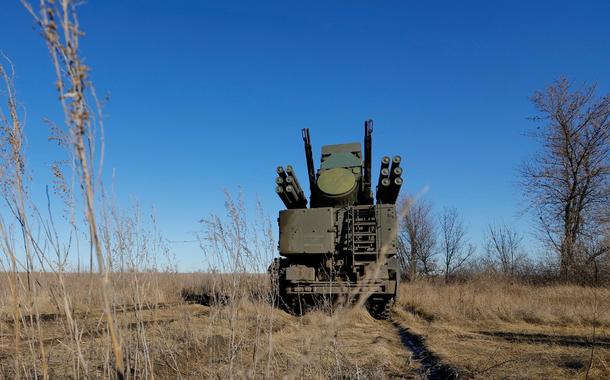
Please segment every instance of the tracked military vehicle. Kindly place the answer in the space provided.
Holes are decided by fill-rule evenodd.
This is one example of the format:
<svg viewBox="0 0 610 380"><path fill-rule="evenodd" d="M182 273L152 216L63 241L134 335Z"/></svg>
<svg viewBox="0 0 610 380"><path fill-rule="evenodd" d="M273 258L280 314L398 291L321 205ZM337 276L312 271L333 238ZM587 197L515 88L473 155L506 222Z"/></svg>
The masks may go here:
<svg viewBox="0 0 610 380"><path fill-rule="evenodd" d="M315 170L309 129L302 130L308 174L310 196L308 200L292 166L277 167L276 192L287 209L279 211L279 253L281 257L274 260L269 270L278 287L281 305L293 313L301 313L318 300L323 299L354 301L363 296L372 315L378 318L387 318L393 301L397 294L400 276L396 255L397 214L395 204L403 182L400 156L383 157L375 193L371 190L372 120L364 124L364 152L359 142L322 146L319 169Z"/></svg>

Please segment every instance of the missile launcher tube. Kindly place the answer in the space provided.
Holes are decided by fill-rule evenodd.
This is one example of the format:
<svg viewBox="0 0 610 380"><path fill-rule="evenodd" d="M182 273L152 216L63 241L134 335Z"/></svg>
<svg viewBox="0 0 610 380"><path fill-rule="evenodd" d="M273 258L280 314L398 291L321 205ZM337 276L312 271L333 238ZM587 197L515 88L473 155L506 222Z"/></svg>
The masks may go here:
<svg viewBox="0 0 610 380"><path fill-rule="evenodd" d="M377 187L377 190L378 192L382 185L382 180L385 178L389 178L389 169L387 168L382 168L380 171Z"/></svg>
<svg viewBox="0 0 610 380"><path fill-rule="evenodd" d="M391 161L390 157L386 156L385 155L382 159L381 164L381 170L385 168L389 168L389 165Z"/></svg>
<svg viewBox="0 0 610 380"><path fill-rule="evenodd" d="M398 166L399 167L395 167L390 174L390 180L392 181L396 178L401 177L403 171L402 167Z"/></svg>
<svg viewBox="0 0 610 380"><path fill-rule="evenodd" d="M286 186L292 186L292 187L298 196L300 198L305 199L305 197L304 193L300 187L298 187L298 184L294 182L294 177L288 175L285 181Z"/></svg>
<svg viewBox="0 0 610 380"><path fill-rule="evenodd" d="M292 185L287 185L285 189L286 192L288 196L291 200L294 205L293 209L294 208L302 208L306 207L307 203L307 199L303 196L300 196L298 192L296 190Z"/></svg>
<svg viewBox="0 0 610 380"><path fill-rule="evenodd" d="M280 178L285 179L287 175L283 167L282 166L278 166L276 170L277 173Z"/></svg>
<svg viewBox="0 0 610 380"><path fill-rule="evenodd" d="M277 166L276 172L278 175L275 180L276 184L276 192L284 204L288 209L301 208L306 207L307 203L308 203L303 191L294 176L294 171L290 165L287 165L286 172L282 166ZM288 170L291 175L286 174Z"/></svg>
<svg viewBox="0 0 610 380"><path fill-rule="evenodd" d="M295 208L293 204L282 187L280 186L276 186L276 192L284 204L288 209Z"/></svg>
<svg viewBox="0 0 610 380"><path fill-rule="evenodd" d="M286 185L285 191L288 197L291 201L291 203L297 204L299 200L299 198L298 194L295 190L292 185L288 185L287 187Z"/></svg>
<svg viewBox="0 0 610 380"><path fill-rule="evenodd" d="M390 172L392 172L395 168L400 166L401 160L401 156L397 155L393 157L392 160Z"/></svg>
<svg viewBox="0 0 610 380"><path fill-rule="evenodd" d="M288 176L286 179L291 178L290 184L292 184L300 195L304 198L304 193L296 176L296 174L292 166L287 164L286 168L286 172Z"/></svg>
<svg viewBox="0 0 610 380"><path fill-rule="evenodd" d="M393 180L387 190L385 200L388 203L396 203L403 181L401 177L398 177Z"/></svg>
<svg viewBox="0 0 610 380"><path fill-rule="evenodd" d="M387 204L387 196L391 182L389 178L386 177L381 179L380 184L380 185L377 190L377 195L376 199L378 204Z"/></svg>

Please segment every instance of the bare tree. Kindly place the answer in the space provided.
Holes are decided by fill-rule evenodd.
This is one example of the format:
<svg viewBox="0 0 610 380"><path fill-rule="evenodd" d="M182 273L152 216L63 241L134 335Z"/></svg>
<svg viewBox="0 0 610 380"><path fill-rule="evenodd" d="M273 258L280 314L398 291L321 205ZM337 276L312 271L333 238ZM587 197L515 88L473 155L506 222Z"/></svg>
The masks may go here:
<svg viewBox="0 0 610 380"><path fill-rule="evenodd" d="M456 208L445 208L442 213L439 219L440 239L440 250L443 257L443 267L445 282L447 282L450 275L458 269L462 267L475 252L475 247L466 240L466 230Z"/></svg>
<svg viewBox="0 0 610 380"><path fill-rule="evenodd" d="M608 222L610 198L610 95L600 98L596 97L596 86L591 86L575 89L567 79L563 78L553 83L544 91L535 92L531 99L540 114L532 119L540 124L533 136L541 145L540 149L521 169L522 187L532 209L536 214L544 240L558 256L561 279L565 281L573 280L584 264L601 255L607 254L607 249L589 250L588 241L598 240Z"/></svg>
<svg viewBox="0 0 610 380"><path fill-rule="evenodd" d="M488 255L495 263L499 264L502 273L512 278L515 274L515 270L519 261L522 257L521 248L522 237L514 230L505 224L500 224L496 225L488 225L485 248Z"/></svg>
<svg viewBox="0 0 610 380"><path fill-rule="evenodd" d="M402 201L401 208L405 211L400 215L404 215L401 221L399 238L399 258L403 272L408 274L408 278L412 280L416 278L418 272L425 274L429 274L434 268L434 258L436 242L436 231L432 214L432 206L428 201L409 196Z"/></svg>

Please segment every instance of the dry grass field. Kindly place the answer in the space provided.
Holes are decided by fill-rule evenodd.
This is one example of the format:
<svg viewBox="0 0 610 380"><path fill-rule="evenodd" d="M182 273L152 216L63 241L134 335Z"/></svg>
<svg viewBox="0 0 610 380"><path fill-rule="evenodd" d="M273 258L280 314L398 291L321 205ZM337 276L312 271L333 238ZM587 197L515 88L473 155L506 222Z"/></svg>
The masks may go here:
<svg viewBox="0 0 610 380"><path fill-rule="evenodd" d="M52 69L58 110L51 111L49 140L64 152L52 161L44 154L28 155L25 128L27 109L17 97L15 68L7 56L0 56L0 197L3 203L0 221L0 379L216 379L257 378L314 379L452 378L511 379L610 379L610 289L561 285L527 285L494 278L478 278L447 284L432 279L403 284L390 320L374 320L363 308L338 304L322 304L300 317L282 311L266 276L250 272L264 272L277 253L276 226L257 203L257 220L249 222L242 194L235 200L227 193L224 216L211 215L201 220L195 233L208 273L176 274L175 253L157 226L154 213L144 219L137 205L120 208L112 186L102 180L110 175L104 171L104 97L98 98L87 63L80 50L82 36L77 9L81 1L65 0L21 1L47 48ZM476 251L471 244L461 259L454 256L467 232L458 225L457 211L445 216L445 231L453 231L454 239L446 239L447 254L446 278ZM51 168L52 179L35 183L29 160L43 157L45 170ZM595 201L606 207L608 201Z"/></svg>
<svg viewBox="0 0 610 380"><path fill-rule="evenodd" d="M129 277L130 284L143 284L142 293L136 294L133 287L120 285L126 278L115 278L116 288L123 290L115 295L114 317L119 327L122 349L126 359L126 378L190 379L207 378L384 378L417 377L417 363L411 363L409 352L402 344L393 324L374 320L366 311L347 308L330 313L318 309L299 318L289 315L272 306L266 296L266 282L259 276L226 276L168 274L148 275L137 281L132 273ZM68 293L75 291L69 314L58 305L52 290L56 284L45 275L47 293L36 300L41 306L37 315L33 315L34 325L30 330L30 316L23 313L19 350L20 375L29 378L43 377L46 371L49 378L114 378L111 344L104 322L102 309L95 297L87 298L87 275L71 275L66 282ZM9 303L2 306L0 329L0 378L15 378L15 331ZM180 292L185 288L219 295L220 302L206 305L181 301ZM44 348L44 360L41 360L40 341ZM40 321L41 332L37 332L36 321ZM142 303L132 301L139 297Z"/></svg>
<svg viewBox="0 0 610 380"><path fill-rule="evenodd" d="M610 379L610 288L550 285L525 285L492 278L480 278L450 284L429 280L403 284L390 321L375 320L361 308L350 305L320 305L303 316L289 315L277 307L278 300L265 275L251 274L264 271L277 253L276 226L257 204L258 219L249 223L242 195L235 201L227 194L224 217L213 215L201 220L196 235L206 267L219 273L175 273L174 253L156 225L156 217L142 218L137 204L130 208L118 207L112 186L103 186L104 100L98 97L79 47L83 36L77 12L78 0L40 1L34 5L22 0L47 48L61 115L47 121L51 127L49 140L66 151L51 164L52 184L41 182L47 197L41 203L27 159L24 110L14 87L15 69L6 56L0 65L0 196L4 205L0 220L0 379L209 379L260 378L311 379L447 378ZM455 230L456 217L444 224ZM471 245L461 264L475 251ZM459 240L466 232L457 227Z"/></svg>
<svg viewBox="0 0 610 380"><path fill-rule="evenodd" d="M448 375L470 378L579 378L605 379L610 375L610 290L567 286L528 286L485 280L449 285L421 282L403 284L391 321L374 320L365 310L335 305L332 314L327 305L297 318L274 307L264 275L239 275L126 273L113 276L113 313L120 335L121 349L125 356L126 379L272 378L320 379L325 378L439 378ZM88 274L64 274L65 293L59 292L57 278L48 273L31 275L39 288L35 314L28 314L29 305L21 304L19 342L15 341L15 326L9 289L3 285L0 321L0 378L13 379L17 362L23 378L115 378L111 342L97 291ZM180 294L185 288L189 294L204 295L200 303L185 302ZM449 368L451 372L435 370L435 366ZM69 308L62 306L64 298L69 299Z"/></svg>
<svg viewBox="0 0 610 380"><path fill-rule="evenodd" d="M610 290L606 288L588 288L576 286L531 286L505 283L489 279L449 285L421 282L403 285L401 296L393 316L404 327L423 337L428 348L437 353L444 362L460 371L465 377L482 378L521 378L525 379L570 378L593 378L604 379L610 377Z"/></svg>

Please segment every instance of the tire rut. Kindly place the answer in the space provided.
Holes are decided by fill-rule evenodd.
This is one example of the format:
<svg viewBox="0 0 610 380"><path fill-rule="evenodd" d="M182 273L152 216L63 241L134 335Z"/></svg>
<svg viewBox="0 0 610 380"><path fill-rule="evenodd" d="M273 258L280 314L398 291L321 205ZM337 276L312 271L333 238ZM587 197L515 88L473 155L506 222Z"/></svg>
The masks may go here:
<svg viewBox="0 0 610 380"><path fill-rule="evenodd" d="M394 319L388 320L396 329L400 337L402 345L412 352L412 357L421 364L421 371L420 375L424 378L430 380L451 380L461 378L460 374L458 370L443 362L441 358L426 346L425 338L404 327Z"/></svg>
<svg viewBox="0 0 610 380"><path fill-rule="evenodd" d="M554 335L538 333L523 333L515 332L493 331L479 331L476 333L498 339L502 339L511 342L537 344L542 344L579 347L591 347L610 348L610 338L598 337L594 339L586 336L570 335Z"/></svg>

